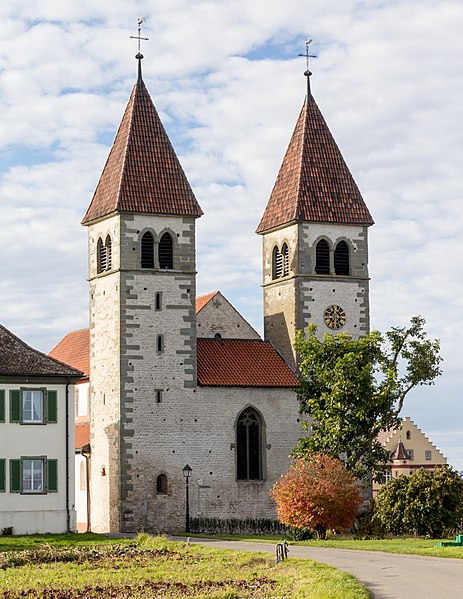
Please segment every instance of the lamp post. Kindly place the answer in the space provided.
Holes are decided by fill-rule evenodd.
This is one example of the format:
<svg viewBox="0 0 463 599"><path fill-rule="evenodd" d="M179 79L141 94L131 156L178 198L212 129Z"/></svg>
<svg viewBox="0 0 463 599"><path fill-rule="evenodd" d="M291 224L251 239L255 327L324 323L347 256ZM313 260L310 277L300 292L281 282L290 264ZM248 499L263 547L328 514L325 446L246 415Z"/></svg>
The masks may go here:
<svg viewBox="0 0 463 599"><path fill-rule="evenodd" d="M185 477L186 483L186 513L185 528L185 532L190 532L189 511L189 478L191 474L192 470L192 468L187 464L183 469L183 476Z"/></svg>

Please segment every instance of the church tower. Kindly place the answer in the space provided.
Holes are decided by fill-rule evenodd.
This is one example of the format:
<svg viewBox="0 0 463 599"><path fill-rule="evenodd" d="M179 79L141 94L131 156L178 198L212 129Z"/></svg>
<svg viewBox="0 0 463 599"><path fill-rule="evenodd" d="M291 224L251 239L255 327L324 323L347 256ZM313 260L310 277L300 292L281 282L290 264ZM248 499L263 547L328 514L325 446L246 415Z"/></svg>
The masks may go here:
<svg viewBox="0 0 463 599"><path fill-rule="evenodd" d="M345 332L357 337L369 332L368 227L373 224L373 219L313 97L310 88L310 71L306 70L307 94L265 211L257 230L263 241L264 334L292 367L296 369L296 358L293 347L296 330L305 330L310 323L316 324L319 334Z"/></svg>
<svg viewBox="0 0 463 599"><path fill-rule="evenodd" d="M179 414L192 399L196 388L195 259L195 221L202 213L142 79L141 68L142 55L138 54L138 79L133 89L114 142L90 205L82 222L88 229L88 261L90 292L90 406L92 459L91 492L91 523L93 531L131 531L146 527L146 503L156 486L167 484L164 473L164 465L156 456L163 441L163 424L171 413ZM185 456L179 456L175 467L180 477ZM176 459L175 448L164 447L164 454Z"/></svg>

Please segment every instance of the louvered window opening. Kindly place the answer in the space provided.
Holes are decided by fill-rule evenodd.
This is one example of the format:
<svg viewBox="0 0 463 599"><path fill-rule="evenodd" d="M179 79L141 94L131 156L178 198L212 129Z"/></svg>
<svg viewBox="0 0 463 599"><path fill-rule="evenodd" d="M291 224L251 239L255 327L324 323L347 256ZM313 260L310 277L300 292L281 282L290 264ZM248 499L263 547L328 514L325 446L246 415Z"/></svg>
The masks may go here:
<svg viewBox="0 0 463 599"><path fill-rule="evenodd" d="M107 255L106 248L101 238L99 238L97 246L97 274L101 273L105 271L107 267Z"/></svg>
<svg viewBox="0 0 463 599"><path fill-rule="evenodd" d="M161 238L159 244L159 262L160 268L169 269L173 269L173 243L172 238L169 233L164 233Z"/></svg>
<svg viewBox="0 0 463 599"><path fill-rule="evenodd" d="M258 480L262 479L261 455L261 441L262 427L259 415L251 407L243 411L238 420L236 433L237 465L237 480Z"/></svg>
<svg viewBox="0 0 463 599"><path fill-rule="evenodd" d="M316 274L330 274L330 258L329 254L330 252L328 244L325 240L320 240L316 247L316 265L315 270Z"/></svg>
<svg viewBox="0 0 463 599"><path fill-rule="evenodd" d="M142 237L141 242L141 268L154 268L154 238L150 232L146 232Z"/></svg>
<svg viewBox="0 0 463 599"><path fill-rule="evenodd" d="M282 259L282 275L283 277L288 275L289 273L289 256L288 247L286 243L282 245L282 253L281 251Z"/></svg>
<svg viewBox="0 0 463 599"><path fill-rule="evenodd" d="M272 279L274 280L282 277L283 270L283 257L276 246L275 246L272 253Z"/></svg>
<svg viewBox="0 0 463 599"><path fill-rule="evenodd" d="M110 270L112 266L112 245L110 236L108 235L106 239L105 245L106 249L106 270Z"/></svg>
<svg viewBox="0 0 463 599"><path fill-rule="evenodd" d="M338 275L350 275L349 260L349 249L347 244L343 241L338 243L334 252L334 263L335 273Z"/></svg>

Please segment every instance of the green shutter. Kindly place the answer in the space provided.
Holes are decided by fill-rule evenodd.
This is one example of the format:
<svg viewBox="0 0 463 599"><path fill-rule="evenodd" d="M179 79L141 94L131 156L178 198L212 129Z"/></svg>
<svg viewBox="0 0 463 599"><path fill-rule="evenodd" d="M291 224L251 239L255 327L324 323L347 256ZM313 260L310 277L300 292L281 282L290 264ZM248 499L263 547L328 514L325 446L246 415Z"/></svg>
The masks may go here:
<svg viewBox="0 0 463 599"><path fill-rule="evenodd" d="M21 394L20 390L10 390L10 422L21 422Z"/></svg>
<svg viewBox="0 0 463 599"><path fill-rule="evenodd" d="M18 460L10 460L10 493L19 493L21 490L21 460L17 459Z"/></svg>
<svg viewBox="0 0 463 599"><path fill-rule="evenodd" d="M57 471L57 459L48 459L47 462L47 492L58 492L58 483L57 478L58 474Z"/></svg>
<svg viewBox="0 0 463 599"><path fill-rule="evenodd" d="M57 391L53 390L49 390L45 392L46 394L46 407L47 423L57 423Z"/></svg>
<svg viewBox="0 0 463 599"><path fill-rule="evenodd" d="M6 461L4 458L0 459L0 492L5 492L6 490Z"/></svg>
<svg viewBox="0 0 463 599"><path fill-rule="evenodd" d="M4 390L0 390L0 423L4 423L5 421L5 392Z"/></svg>

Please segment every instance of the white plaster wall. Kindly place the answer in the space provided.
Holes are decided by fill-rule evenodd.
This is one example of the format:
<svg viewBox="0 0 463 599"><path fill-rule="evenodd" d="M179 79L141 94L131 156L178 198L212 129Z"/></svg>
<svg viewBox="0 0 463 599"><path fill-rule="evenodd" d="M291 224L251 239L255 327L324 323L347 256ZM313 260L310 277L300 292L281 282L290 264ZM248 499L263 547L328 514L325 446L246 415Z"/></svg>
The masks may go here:
<svg viewBox="0 0 463 599"><path fill-rule="evenodd" d="M5 390L6 422L0 424L0 457L6 459L6 493L0 493L0 528L13 525L15 534L58 532L66 532L66 406L66 385L48 384L32 384L26 380L22 383L2 384L0 388ZM32 494L9 493L9 460L30 457L45 457L58 460L58 493ZM45 388L57 391L57 422L44 425L29 425L9 422L9 390L23 388ZM68 449L70 458L69 471L69 502L71 518L71 530L75 525L74 466L74 416L73 412L74 398L73 386L69 385L69 428Z"/></svg>

